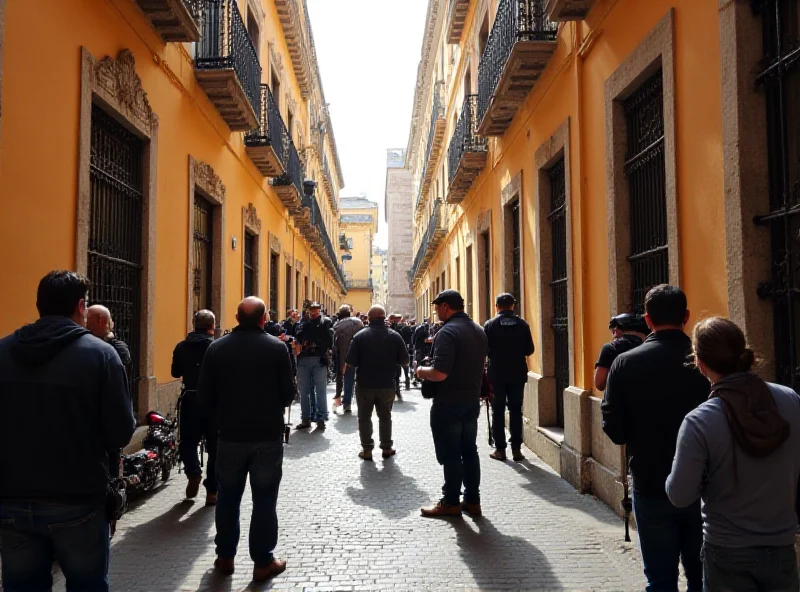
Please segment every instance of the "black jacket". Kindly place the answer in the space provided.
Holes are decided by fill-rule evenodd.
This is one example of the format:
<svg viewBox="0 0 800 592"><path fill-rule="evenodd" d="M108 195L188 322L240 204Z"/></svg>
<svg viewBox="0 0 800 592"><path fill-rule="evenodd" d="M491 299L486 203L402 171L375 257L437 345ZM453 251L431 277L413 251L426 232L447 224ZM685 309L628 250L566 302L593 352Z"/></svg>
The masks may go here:
<svg viewBox="0 0 800 592"><path fill-rule="evenodd" d="M412 344L413 339L414 329L408 325L401 325L399 332L404 341L406 345L410 347Z"/></svg>
<svg viewBox="0 0 800 592"><path fill-rule="evenodd" d="M676 447L677 434L685 416L707 399L711 386L699 371L687 365L687 357L691 349L691 341L682 331L664 330L650 335L643 344L617 357L611 367L602 404L603 430L613 442L620 445L626 444L634 488L645 496L666 499L665 483L671 469Z"/></svg>
<svg viewBox="0 0 800 592"><path fill-rule="evenodd" d="M487 321L484 325L484 330L487 336L489 349L488 358L489 362L488 377L492 382L514 384L526 384L528 371L527 356L534 354L534 345L529 325L521 317L514 315L513 311L502 311L495 317Z"/></svg>
<svg viewBox="0 0 800 592"><path fill-rule="evenodd" d="M119 356L123 365L127 370L130 366L132 360L129 348L125 342L120 339L115 337L106 340L115 350Z"/></svg>
<svg viewBox="0 0 800 592"><path fill-rule="evenodd" d="M119 357L113 347L65 317L44 317L0 340L0 451L0 500L45 500L79 504L104 504L108 477L107 451L121 448L129 443L135 427L126 375Z"/></svg>
<svg viewBox="0 0 800 592"><path fill-rule="evenodd" d="M212 413L217 422L220 439L231 442L251 442L280 441L283 435L284 422L283 413L294 397L293 373L287 349L283 342L259 328L244 328L238 325L231 333L217 340L209 346L202 364L198 388L199 401Z"/></svg>
<svg viewBox="0 0 800 592"><path fill-rule="evenodd" d="M175 378L182 378L185 390L196 391L202 362L208 348L213 341L213 337L205 332L193 331L187 335L186 339L178 344L174 349L171 368L171 375Z"/></svg>
<svg viewBox="0 0 800 592"><path fill-rule="evenodd" d="M433 405L440 405L470 403L479 403L483 376L488 347L487 338L483 329L464 312L457 312L450 317L437 332L434 338L432 356L434 369L448 375L446 379L436 384L436 395Z"/></svg>
<svg viewBox="0 0 800 592"><path fill-rule="evenodd" d="M333 345L333 329L331 319L322 315L316 319L308 319L298 324L296 328L296 338L303 347L298 357L322 357Z"/></svg>
<svg viewBox="0 0 800 592"><path fill-rule="evenodd" d="M285 332L285 331L282 325L276 321L267 321L264 328L265 332L276 337L278 337Z"/></svg>
<svg viewBox="0 0 800 592"><path fill-rule="evenodd" d="M422 349L431 344L426 344L425 341L428 337L430 328L429 323L425 322L415 328L413 335L413 343L415 349Z"/></svg>
<svg viewBox="0 0 800 592"><path fill-rule="evenodd" d="M409 362L408 351L400 334L386 326L384 321L373 321L364 329L355 334L350 344L346 358L347 366L357 367L356 378L359 387L372 389L394 389L398 365L407 366Z"/></svg>

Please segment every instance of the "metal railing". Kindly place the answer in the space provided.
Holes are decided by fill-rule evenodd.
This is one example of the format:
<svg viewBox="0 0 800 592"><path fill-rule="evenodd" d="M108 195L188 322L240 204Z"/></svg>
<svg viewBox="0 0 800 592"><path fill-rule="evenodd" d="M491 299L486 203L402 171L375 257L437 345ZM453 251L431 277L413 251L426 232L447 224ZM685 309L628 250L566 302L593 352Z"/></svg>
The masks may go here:
<svg viewBox="0 0 800 592"><path fill-rule="evenodd" d="M272 147L279 161L285 169L287 165L287 157L289 146L290 136L270 89L268 85L262 83L260 93L260 107L259 126L245 134L245 145L252 147L261 147L268 146Z"/></svg>
<svg viewBox="0 0 800 592"><path fill-rule="evenodd" d="M304 199L304 205L311 208L311 224L317 228L325 250L334 267L334 271L342 285L345 285L345 279L337 253L329 236L316 196L312 196Z"/></svg>
<svg viewBox="0 0 800 592"><path fill-rule="evenodd" d="M550 21L545 10L545 0L501 0L493 26L484 52L480 60L478 78L479 83L478 106L479 121L483 120L501 77L503 71L515 44L522 41L556 41L558 24Z"/></svg>
<svg viewBox="0 0 800 592"><path fill-rule="evenodd" d="M409 274L409 280L413 282L425 257L431 241L438 230L440 230L440 204L437 200L433 207L433 211L428 223L425 233L422 238Z"/></svg>
<svg viewBox="0 0 800 592"><path fill-rule="evenodd" d="M349 289L373 289L373 279L346 279L346 287Z"/></svg>
<svg viewBox="0 0 800 592"><path fill-rule="evenodd" d="M436 163L431 163L430 158L436 130L436 125L439 120L443 120L445 116L444 91L444 81L439 81L434 84L432 111L431 112L431 118L427 143L425 162L423 170L422 179L425 179L429 165L434 167Z"/></svg>
<svg viewBox="0 0 800 592"><path fill-rule="evenodd" d="M260 117L260 94L261 70L256 49L253 45L235 0L206 0L199 9L202 15L199 20L201 24L201 37L197 44L195 63L197 70L233 69L236 74L247 97L257 116Z"/></svg>
<svg viewBox="0 0 800 592"><path fill-rule="evenodd" d="M477 133L479 121L478 114L478 95L470 95L465 98L460 116L449 145L448 154L448 182L452 183L461 160L466 153L479 153L487 151L487 139Z"/></svg>
<svg viewBox="0 0 800 592"><path fill-rule="evenodd" d="M305 207L310 205L304 194L303 185L303 179L304 175L303 166L298 153L291 138L287 132L287 138L286 142L287 152L285 163L286 167L286 174L274 178L271 182L273 186L288 186L293 185L296 189Z"/></svg>

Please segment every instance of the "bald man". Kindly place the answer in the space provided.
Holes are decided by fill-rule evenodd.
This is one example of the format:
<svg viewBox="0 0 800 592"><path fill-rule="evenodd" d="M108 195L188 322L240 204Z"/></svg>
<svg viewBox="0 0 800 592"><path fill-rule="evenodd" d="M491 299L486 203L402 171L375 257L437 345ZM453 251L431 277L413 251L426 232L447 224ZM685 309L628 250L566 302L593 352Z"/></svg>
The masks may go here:
<svg viewBox="0 0 800 592"><path fill-rule="evenodd" d="M384 460L394 455L391 413L395 395L395 381L396 369L401 366L407 367L409 363L408 352L401 335L387 326L385 308L373 305L368 314L369 325L354 335L347 353L345 371L350 367L356 367L356 399L358 406L358 421L362 450L359 454L360 458L366 461L372 460L372 451L374 447L372 418L373 408L377 411L379 422L380 446Z"/></svg>
<svg viewBox="0 0 800 592"><path fill-rule="evenodd" d="M239 325L230 333L213 342L208 348L202 363L198 385L199 400L214 416L218 429L216 476L218 488L216 511L216 554L215 569L226 576L232 574L240 535L240 504L249 475L253 506L249 538L250 554L255 564L253 581L262 582L283 572L287 563L274 557L274 552L278 539L277 501L282 472L284 420L284 411L294 398L294 386L290 357L284 342L264 331L266 320L266 306L260 298L248 297L240 303L236 317Z"/></svg>
<svg viewBox="0 0 800 592"><path fill-rule="evenodd" d="M87 329L95 336L110 344L117 352L121 360L123 365L128 373L132 372L131 363L131 356L129 348L126 343L116 337L113 332L114 324L110 311L107 307L100 305L93 305L88 308L87 313Z"/></svg>

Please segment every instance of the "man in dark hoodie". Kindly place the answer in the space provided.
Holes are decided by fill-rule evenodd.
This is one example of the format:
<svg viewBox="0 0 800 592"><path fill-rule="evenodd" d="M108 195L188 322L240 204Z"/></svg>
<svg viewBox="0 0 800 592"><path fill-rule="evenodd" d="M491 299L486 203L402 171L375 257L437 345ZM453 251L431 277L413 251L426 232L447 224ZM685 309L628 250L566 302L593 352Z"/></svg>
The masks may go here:
<svg viewBox="0 0 800 592"><path fill-rule="evenodd" d="M217 485L215 470L217 446L217 432L215 423L209 413L201 406L197 394L197 386L201 365L207 349L213 341L216 327L214 313L209 310L201 310L195 313L193 322L194 330L187 335L186 339L175 347L172 360L171 373L174 378L182 378L183 386L179 402L180 416L180 435L179 452L188 480L185 496L190 499L197 497L202 477L202 471L198 454L198 446L202 438L205 437L208 454L207 477L204 483L206 490L206 505L211 506L216 505Z"/></svg>
<svg viewBox="0 0 800 592"><path fill-rule="evenodd" d="M135 426L125 371L114 347L95 337L85 328L89 279L69 271L53 271L41 280L36 297L40 319L0 340L0 447L11 452L0 456L0 554L3 584L9 590L49 590L52 585L52 561L56 559L65 575L68 589L108 592L109 522L105 511L108 480L107 451L124 447L130 440Z"/></svg>
<svg viewBox="0 0 800 592"><path fill-rule="evenodd" d="M667 497L665 484L671 471L679 429L686 415L706 400L711 386L697 369L687 366L687 358L691 351L691 342L683 329L689 318L686 296L678 287L660 285L650 289L645 298L645 321L652 331L643 344L617 357L610 369L602 405L603 430L616 445L625 444L633 483L633 507L638 530L645 575L648 581L647 591L678 590L678 561L683 563L689 592L701 592L703 584L702 566L700 556L703 535L699 500L685 508L675 508Z"/></svg>

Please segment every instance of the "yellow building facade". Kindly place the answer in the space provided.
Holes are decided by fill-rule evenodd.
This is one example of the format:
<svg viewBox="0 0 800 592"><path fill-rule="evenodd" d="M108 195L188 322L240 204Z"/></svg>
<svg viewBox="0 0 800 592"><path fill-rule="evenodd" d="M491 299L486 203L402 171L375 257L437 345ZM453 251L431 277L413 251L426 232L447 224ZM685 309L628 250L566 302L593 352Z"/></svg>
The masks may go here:
<svg viewBox="0 0 800 592"><path fill-rule="evenodd" d="M741 325L762 359L765 377L798 387L795 295L797 247L784 231L795 223L790 188L796 176L796 157L780 147L798 145L798 132L780 124L798 101L780 101L780 79L799 76L768 67L788 58L765 31L797 39L797 31L775 17L777 0L756 3L726 1L656 0L430 0L405 165L414 175L414 263L410 272L419 318L431 314L430 302L442 288L456 288L465 296L468 314L481 323L494 314L494 296L511 291L518 298L518 312L531 323L535 341L524 407L526 443L582 492L592 492L618 509L621 494L621 452L601 432L600 392L593 388L594 363L603 344L609 341L608 318L621 312L640 311L647 288L664 281L678 285L687 293L693 321L713 314L728 315ZM797 10L797 1L781 3L781 10Z"/></svg>
<svg viewBox="0 0 800 592"><path fill-rule="evenodd" d="M340 219L340 227L347 245L349 255L343 263L343 268L348 292L346 302L353 307L354 311L366 314L373 303L373 290L372 259L374 237L378 229L378 204L363 197L343 197L340 201L341 214Z"/></svg>
<svg viewBox="0 0 800 592"><path fill-rule="evenodd" d="M343 301L346 292L338 245L339 192L343 179L317 65L312 33L303 0L110 0L19 2L0 1L2 53L2 118L0 122L0 186L2 193L0 237L5 267L16 286L1 297L8 313L0 322L3 334L36 318L35 296L38 280L51 269L76 269L92 279L90 301L110 307L120 336L130 344L135 361L129 370L136 412L140 418L150 409L172 410L181 384L170 376L171 351L191 327L193 312L202 307L215 311L220 334L234 327L236 307L244 295L259 295L280 315L312 298L332 309Z"/></svg>

